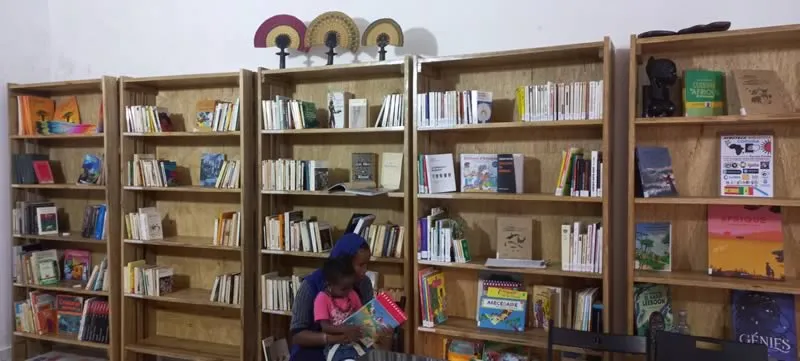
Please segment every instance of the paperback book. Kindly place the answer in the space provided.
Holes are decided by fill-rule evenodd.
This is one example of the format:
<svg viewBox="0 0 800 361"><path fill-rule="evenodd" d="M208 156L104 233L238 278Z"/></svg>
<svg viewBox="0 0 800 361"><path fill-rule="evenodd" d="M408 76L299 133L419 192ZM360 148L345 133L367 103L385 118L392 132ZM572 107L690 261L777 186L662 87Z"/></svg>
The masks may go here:
<svg viewBox="0 0 800 361"><path fill-rule="evenodd" d="M362 330L362 337L360 341L361 345L367 348L372 347L375 342L375 338L383 331L395 329L404 323L408 318L387 293L379 293L373 299L347 318L342 324L360 326Z"/></svg>

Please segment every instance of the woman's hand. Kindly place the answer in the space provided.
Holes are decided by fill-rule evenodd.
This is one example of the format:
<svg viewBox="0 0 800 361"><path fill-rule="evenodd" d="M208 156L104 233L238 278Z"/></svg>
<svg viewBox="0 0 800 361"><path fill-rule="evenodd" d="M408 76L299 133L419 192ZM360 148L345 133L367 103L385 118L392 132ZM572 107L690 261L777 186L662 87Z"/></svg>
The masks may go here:
<svg viewBox="0 0 800 361"><path fill-rule="evenodd" d="M348 342L354 342L360 339L363 335L363 331L361 327L355 326L343 326L342 333L347 343Z"/></svg>

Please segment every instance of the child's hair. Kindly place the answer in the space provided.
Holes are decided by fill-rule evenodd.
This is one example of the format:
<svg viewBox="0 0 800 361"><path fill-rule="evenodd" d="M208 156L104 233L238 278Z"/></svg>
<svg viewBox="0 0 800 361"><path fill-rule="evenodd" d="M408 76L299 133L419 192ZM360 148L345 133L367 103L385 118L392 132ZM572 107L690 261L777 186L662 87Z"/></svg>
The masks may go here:
<svg viewBox="0 0 800 361"><path fill-rule="evenodd" d="M355 270L352 264L352 257L345 257L337 258L329 258L324 264L322 270L325 279L328 284L334 284L344 277L351 277L355 276Z"/></svg>

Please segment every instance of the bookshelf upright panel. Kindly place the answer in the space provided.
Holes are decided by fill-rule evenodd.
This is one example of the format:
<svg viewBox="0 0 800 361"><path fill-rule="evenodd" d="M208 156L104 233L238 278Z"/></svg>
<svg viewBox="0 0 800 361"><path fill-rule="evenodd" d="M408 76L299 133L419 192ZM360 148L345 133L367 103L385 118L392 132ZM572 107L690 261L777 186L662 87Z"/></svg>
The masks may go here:
<svg viewBox="0 0 800 361"><path fill-rule="evenodd" d="M794 309L798 309L800 250L796 241L800 219L800 181L794 160L800 146L799 132L800 76L798 69L800 46L796 40L800 34L800 25L792 25L700 34L639 39L631 35L627 161L627 295L626 300L629 332L634 332L635 285L641 283L665 285L669 291L674 321L679 310L686 310L692 335L731 339L736 337L732 313L732 293L739 290L793 295ZM778 206L782 222L783 241L781 259L765 260L773 267L783 269L786 280L773 280L710 276L709 218L710 208L718 206L736 210L742 207ZM772 135L774 197L769 198L720 196L721 135ZM740 115L740 103L732 70L744 69L774 70L793 103L793 111L778 114ZM681 96L683 72L688 69L699 69L724 72L725 115L696 117L684 116ZM652 118L644 117L642 110L642 86L650 84L644 69L650 57L671 59L676 65L679 79L672 97L679 109L674 117ZM669 149L677 196L642 198L636 195L636 146L654 146ZM672 231L671 272L636 270L634 263L636 256L636 227L639 222L670 222ZM764 257L753 247L735 260L746 273L761 273L765 268Z"/></svg>
<svg viewBox="0 0 800 361"><path fill-rule="evenodd" d="M408 150L410 143L408 101L410 59L401 59L380 62L288 69L260 70L258 88L259 153L261 162L280 159L325 161L328 168L328 185L351 181L352 153L376 153L378 163L375 167L378 178L382 177L380 163L384 152L401 153L403 158L400 188L387 194L374 196L359 196L342 193L329 193L324 189L315 191L299 190L275 190L265 185L264 172L259 173L260 203L258 217L260 257L260 275L276 271L279 276L304 275L322 266L322 260L328 257L328 253L269 249L264 242L265 231L264 221L271 216L290 211L302 211L304 219L315 217L321 222L331 224L333 241L343 235L353 213L375 214L374 224L393 224L406 228L401 257L373 257L367 269L379 273L376 290L395 289L405 293L405 312L411 315L409 254L411 250L411 232L409 226L410 162ZM262 101L276 100L278 96L315 103L319 127L297 129L268 129ZM366 99L368 105L366 128L329 128L328 92L349 92L356 98ZM291 313L289 309L268 309L262 297L265 285L259 281L259 302L261 310L259 341L269 336L291 342L288 332ZM383 127L375 124L386 94L403 94L403 126ZM403 327L405 351L410 349L411 328Z"/></svg>
<svg viewBox="0 0 800 361"><path fill-rule="evenodd" d="M257 345L246 336L255 327L256 247L253 236L256 199L251 198L255 191L255 133L253 72L242 70L238 72L210 74L121 79L120 126L126 130L122 132L122 162L121 173L123 218L145 207L154 207L159 212L164 239L157 240L132 239L124 221L121 227L123 238L122 268L137 260L145 260L148 265L171 267L174 271L172 292L156 296L123 289L124 301L123 359L138 359L148 356L164 356L193 359L210 357L222 360L256 360ZM135 154L152 154L156 159L176 161L175 185L160 187L132 185L128 175ZM196 131L199 101L205 100L238 103L238 129L230 131ZM226 160L240 162L239 185L228 188L201 185L201 160L205 154L223 154ZM171 121L172 129L155 132L132 132L126 121L126 106L153 106L166 113ZM221 214L239 212L240 244L214 244L215 222ZM239 273L239 302L219 302L211 297L217 275Z"/></svg>
<svg viewBox="0 0 800 361"><path fill-rule="evenodd" d="M530 327L533 285L557 286L575 290L590 287L602 288L596 298L603 303L604 330L608 332L611 285L609 279L610 207L610 147L611 143L613 44L607 37L600 42L470 55L416 59L413 90L415 104L421 102L416 96L429 92L478 90L492 93L491 120L485 124L459 124L447 126L424 125L423 113L415 112L412 149L414 181L424 179L418 157L427 154L452 154L456 181L456 193L426 193L421 190L418 181L411 185L414 192L412 203L415 252L420 246L418 220L427 216L432 207L445 207L449 218L462 222L472 261L464 263L433 261L412 256L413 262L414 303L415 353L441 358L446 355L444 339L457 339L496 342L541 349L533 352L543 355L548 337L543 329ZM548 83L590 82L604 80L600 92L604 108L596 118L582 117L578 120L538 121L523 121L516 100L518 87ZM480 275L498 272L514 273L521 277L524 290L528 292L527 331L512 333L479 328L476 324L478 282ZM461 192L460 154L505 154L523 154L523 193ZM530 219L533 241L533 258L550 262L545 269L491 269L485 266L486 258L494 258L497 250L497 218L509 216ZM563 152L572 147L581 147L585 151L599 150L603 155L602 197L555 196L555 189ZM567 271L561 269L562 223L579 222L602 222L602 237L607 240L602 250L604 260L599 273ZM423 327L420 306L419 272L427 267L443 271L446 286L445 311L448 320L433 327Z"/></svg>
<svg viewBox="0 0 800 361"><path fill-rule="evenodd" d="M106 259L110 280L118 276L116 266L120 261L119 235L118 231L119 191L117 174L119 151L117 119L118 99L117 78L104 77L97 79L44 83L8 84L8 123L11 164L11 208L17 208L20 202L51 201L57 209L57 233L44 235L36 232L21 233L16 226L9 230L13 247L39 242L42 250L58 249L59 282L46 285L20 277L14 282L12 295L14 303L29 298L28 292L38 291L53 294L81 297L85 300L95 297L109 302L107 343L93 342L51 333L22 332L14 326L13 359L26 359L51 349L69 351L70 346L79 352L93 353L118 361L120 344L119 293L113 280L107 290L86 289L86 282L66 281L63 272L63 251L70 249L90 252L89 264L98 266ZM75 98L80 116L80 124L92 124L99 130L81 134L42 134L21 131L19 121L22 113L17 100L17 96L33 96L52 99L57 105ZM39 154L49 161L53 183L39 183L39 178L20 182L18 175L24 173L22 162L15 159L22 154ZM105 204L108 216L105 222L105 235L83 237L82 230L87 228L84 219L86 208ZM104 181L100 184L80 184L79 179L82 174L84 156L89 154L101 157ZM17 316L11 309L12 320Z"/></svg>

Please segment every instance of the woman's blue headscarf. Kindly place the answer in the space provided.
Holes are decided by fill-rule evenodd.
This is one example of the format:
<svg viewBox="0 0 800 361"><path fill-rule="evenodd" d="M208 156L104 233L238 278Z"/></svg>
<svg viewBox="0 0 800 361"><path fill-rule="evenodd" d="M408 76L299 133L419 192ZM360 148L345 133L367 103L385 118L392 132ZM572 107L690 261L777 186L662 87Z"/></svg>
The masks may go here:
<svg viewBox="0 0 800 361"><path fill-rule="evenodd" d="M335 244L328 258L336 258L346 256L354 256L361 249L368 245L367 241L362 237L354 233L348 233L341 237ZM323 348L302 348L295 344L291 350L291 360L312 361L324 361ZM315 295L325 290L326 285L325 278L320 267L305 278L304 281L308 283L311 287L311 291ZM313 331L320 331L319 325L315 324L307 329ZM293 334L302 330L293 330ZM308 317L313 320L313 314Z"/></svg>

